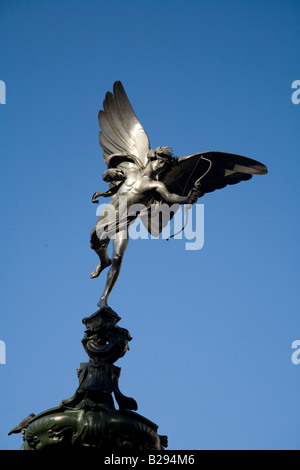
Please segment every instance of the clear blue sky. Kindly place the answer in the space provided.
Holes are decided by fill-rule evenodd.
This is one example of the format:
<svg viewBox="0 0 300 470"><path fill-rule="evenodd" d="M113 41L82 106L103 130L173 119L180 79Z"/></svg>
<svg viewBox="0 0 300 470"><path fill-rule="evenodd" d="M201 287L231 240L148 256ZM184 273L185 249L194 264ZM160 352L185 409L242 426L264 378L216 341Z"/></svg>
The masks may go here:
<svg viewBox="0 0 300 470"><path fill-rule="evenodd" d="M114 80L121 80L136 112L149 136L152 147L170 145L178 157L205 150L219 150L243 155L262 161L269 169L268 175L206 195L200 202L205 204L205 244L201 251L185 251L184 240L139 240L130 242L119 280L109 302L122 318L120 326L127 328L133 337L130 350L117 364L121 367L120 391L137 399L140 413L158 424L160 433L169 436L169 449L299 449L299 407L300 365L291 364L292 342L300 338L299 303L299 143L300 106L292 103L292 81L300 79L299 43L300 1L153 0L149 1L0 0L0 77L7 85L6 105L0 105L1 205L1 303L0 338L6 345L6 364L0 365L1 396L0 415L0 449L19 449L22 443L21 435L7 436L8 431L31 412L37 413L58 405L62 399L72 396L77 386L76 367L88 359L81 345L83 334L82 318L94 312L105 278L88 279L98 260L89 247L89 234L96 220L96 206L91 203L92 193L107 189L100 177L105 168L99 143L97 115L107 90L112 90Z"/></svg>

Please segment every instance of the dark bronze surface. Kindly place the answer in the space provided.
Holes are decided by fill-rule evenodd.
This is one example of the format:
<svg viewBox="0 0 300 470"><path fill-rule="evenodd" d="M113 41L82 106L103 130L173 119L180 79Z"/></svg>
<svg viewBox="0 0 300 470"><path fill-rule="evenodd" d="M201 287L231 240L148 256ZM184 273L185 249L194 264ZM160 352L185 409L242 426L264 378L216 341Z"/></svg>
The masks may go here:
<svg viewBox="0 0 300 470"><path fill-rule="evenodd" d="M138 407L135 400L122 394L119 388L120 368L113 364L128 351L128 343L132 338L127 330L118 326L120 318L113 310L108 307L99 310L90 316L82 319L86 328L82 344L89 357L89 362L82 363L77 371L79 381L79 385L73 396L62 401L58 407L47 410L37 415L31 414L8 434L21 432L24 440L22 450L76 449L89 448L118 451L125 450L163 450L167 445L167 437L158 435L157 431L158 427L155 423L135 412ZM117 402L118 409L114 408Z"/></svg>

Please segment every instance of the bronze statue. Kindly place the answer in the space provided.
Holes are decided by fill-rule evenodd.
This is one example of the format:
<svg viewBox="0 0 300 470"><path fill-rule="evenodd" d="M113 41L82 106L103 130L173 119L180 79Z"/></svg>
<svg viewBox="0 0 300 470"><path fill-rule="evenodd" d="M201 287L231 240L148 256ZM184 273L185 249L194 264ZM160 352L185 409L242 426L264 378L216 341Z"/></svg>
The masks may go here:
<svg viewBox="0 0 300 470"><path fill-rule="evenodd" d="M95 449L131 452L135 451L164 450L168 444L167 436L158 434L158 425L135 412L138 408L136 400L121 393L119 383L121 369L113 364L129 350L128 342L132 339L127 329L117 326L121 317L107 305L108 297L114 286L119 274L123 257L128 244L130 224L139 216L151 235L157 236L167 224L181 204L188 208L205 194L251 178L253 174L265 174L268 170L263 164L245 157L215 151L195 154L181 158L174 158L170 147L158 147L152 151L147 135L136 116L120 82L115 82L113 94L107 93L103 104L104 110L99 112L100 134L100 143L107 168L103 175L103 180L110 183L110 190L95 193L92 200L97 203L100 196L111 197L111 201L105 206L91 234L91 245L101 260L91 275L92 279L98 277L102 270L110 266L104 291L98 304L100 310L82 320L86 328L82 344L89 358L88 362L81 363L78 371L79 385L72 397L62 401L59 406L35 415L31 414L8 434L21 432L23 437L23 450L62 449ZM164 203L172 208L165 217L156 217ZM112 260L108 257L107 248L111 239L113 244Z"/></svg>
<svg viewBox="0 0 300 470"><path fill-rule="evenodd" d="M129 226L139 216L151 234L158 235L169 221L172 215L166 220L161 220L158 227L154 215L163 203L170 205L183 204L189 207L205 194L232 184L248 180L255 174L267 174L266 166L254 160L237 155L214 151L198 153L180 158L174 158L170 147L158 147L154 150L150 149L149 138L136 116L120 81L115 81L112 94L107 91L103 104L103 109L98 113L100 129L99 140L107 170L102 175L103 180L110 183L110 189L105 192L96 192L91 200L97 203L100 196L112 198L103 211L91 233L91 248L98 254L100 262L90 276L96 279L105 268L109 267L105 288L97 306L106 308L108 298L119 276L123 257L128 245ZM112 260L107 253L107 248L111 238L113 245Z"/></svg>

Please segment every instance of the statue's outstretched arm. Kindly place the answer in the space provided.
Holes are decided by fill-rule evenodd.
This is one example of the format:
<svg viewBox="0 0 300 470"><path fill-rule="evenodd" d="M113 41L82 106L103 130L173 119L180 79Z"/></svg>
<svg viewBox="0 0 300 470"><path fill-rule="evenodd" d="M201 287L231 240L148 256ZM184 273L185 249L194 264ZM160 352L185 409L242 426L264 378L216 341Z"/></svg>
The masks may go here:
<svg viewBox="0 0 300 470"><path fill-rule="evenodd" d="M109 169L105 171L104 171L102 175L102 179L107 182L116 181L121 181L125 179L125 175L123 171L119 169Z"/></svg>
<svg viewBox="0 0 300 470"><path fill-rule="evenodd" d="M181 196L174 193L170 193L166 187L163 182L157 182L156 189L157 192L166 203L171 204L192 204L196 202L199 197L200 193L197 192L194 188L191 190L187 196Z"/></svg>

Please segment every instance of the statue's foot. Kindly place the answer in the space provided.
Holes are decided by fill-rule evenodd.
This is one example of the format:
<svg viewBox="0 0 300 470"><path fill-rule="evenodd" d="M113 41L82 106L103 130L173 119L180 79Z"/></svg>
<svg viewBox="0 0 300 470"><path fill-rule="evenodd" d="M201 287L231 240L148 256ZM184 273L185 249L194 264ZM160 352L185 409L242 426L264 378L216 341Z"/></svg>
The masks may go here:
<svg viewBox="0 0 300 470"><path fill-rule="evenodd" d="M101 297L98 303L97 304L98 307L103 308L108 307L107 300Z"/></svg>
<svg viewBox="0 0 300 470"><path fill-rule="evenodd" d="M109 258L106 262L102 262L98 264L98 265L95 269L91 274L90 277L92 279L98 277L102 271L106 268L111 265L111 261Z"/></svg>

